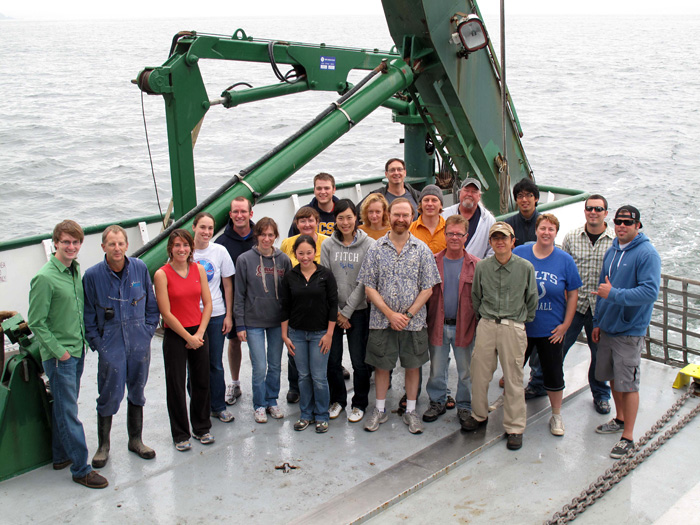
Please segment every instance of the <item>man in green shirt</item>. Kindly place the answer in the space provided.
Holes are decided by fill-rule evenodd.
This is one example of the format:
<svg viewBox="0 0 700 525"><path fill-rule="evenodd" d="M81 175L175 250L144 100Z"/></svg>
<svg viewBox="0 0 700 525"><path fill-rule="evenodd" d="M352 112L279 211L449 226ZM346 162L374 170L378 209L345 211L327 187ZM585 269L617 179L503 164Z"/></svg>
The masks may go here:
<svg viewBox="0 0 700 525"><path fill-rule="evenodd" d="M57 251L32 279L29 297L28 325L41 345L40 351L44 369L49 380L53 397L52 408L52 436L53 466L55 470L60 470L70 465L74 481L89 488L106 488L108 481L87 464L88 454L83 426L78 417L78 396L84 361L85 331L83 321L84 296L79 264L76 260L84 237L81 227L75 221L65 220L54 227L52 239Z"/></svg>
<svg viewBox="0 0 700 525"><path fill-rule="evenodd" d="M464 430L475 430L481 425L486 424L488 416L488 389L499 359L504 373L505 387L503 424L508 437L507 449L516 450L522 447L522 436L526 423L526 409L523 384L523 365L527 342L525 323L534 320L538 302L538 295L534 267L529 262L511 253L516 239L512 227L504 222L497 222L489 229L489 239L494 255L477 263L472 288L472 304L478 320L476 337L471 364L472 390L472 414L461 424Z"/></svg>

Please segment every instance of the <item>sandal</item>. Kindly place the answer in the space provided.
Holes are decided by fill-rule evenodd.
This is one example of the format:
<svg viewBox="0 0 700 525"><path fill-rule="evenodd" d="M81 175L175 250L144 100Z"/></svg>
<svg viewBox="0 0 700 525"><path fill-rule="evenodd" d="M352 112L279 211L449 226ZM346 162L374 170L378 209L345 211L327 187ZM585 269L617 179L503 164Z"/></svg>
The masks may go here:
<svg viewBox="0 0 700 525"><path fill-rule="evenodd" d="M446 409L451 410L455 408L456 407L456 403L455 399L451 396L447 396L447 398L445 406Z"/></svg>
<svg viewBox="0 0 700 525"><path fill-rule="evenodd" d="M407 406L407 394L404 394L400 400L399 403L399 410L405 411Z"/></svg>

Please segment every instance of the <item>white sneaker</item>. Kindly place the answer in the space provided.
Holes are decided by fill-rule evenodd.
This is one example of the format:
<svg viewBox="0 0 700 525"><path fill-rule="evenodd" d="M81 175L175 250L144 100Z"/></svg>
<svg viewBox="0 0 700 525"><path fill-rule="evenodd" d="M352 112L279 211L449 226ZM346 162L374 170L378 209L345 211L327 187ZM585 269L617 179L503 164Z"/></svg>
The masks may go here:
<svg viewBox="0 0 700 525"><path fill-rule="evenodd" d="M423 433L424 427L418 415L415 410L408 412L408 411L403 414L403 420L405 424L409 426L409 432L413 434L418 434Z"/></svg>
<svg viewBox="0 0 700 525"><path fill-rule="evenodd" d="M373 432L379 429L380 424L384 423L388 420L389 414L385 411L380 412L375 406L365 424L364 428L366 431Z"/></svg>
<svg viewBox="0 0 700 525"><path fill-rule="evenodd" d="M561 414L553 414L550 419L550 430L553 435L558 436L562 436L565 434L565 430Z"/></svg>
<svg viewBox="0 0 700 525"><path fill-rule="evenodd" d="M273 406L267 407L266 412L274 419L280 419L284 417L284 415L280 408L277 405Z"/></svg>
<svg viewBox="0 0 700 525"><path fill-rule="evenodd" d="M266 409L264 407L260 407L255 410L255 415L254 413L255 421L255 422L260 423L266 423L267 421Z"/></svg>
<svg viewBox="0 0 700 525"><path fill-rule="evenodd" d="M329 418L331 419L335 419L339 416L343 409L343 407L337 402L335 402L330 406L329 411Z"/></svg>
<svg viewBox="0 0 700 525"><path fill-rule="evenodd" d="M348 414L348 420L353 423L358 422L362 420L364 416L364 412L363 410L356 407L353 407L350 414Z"/></svg>

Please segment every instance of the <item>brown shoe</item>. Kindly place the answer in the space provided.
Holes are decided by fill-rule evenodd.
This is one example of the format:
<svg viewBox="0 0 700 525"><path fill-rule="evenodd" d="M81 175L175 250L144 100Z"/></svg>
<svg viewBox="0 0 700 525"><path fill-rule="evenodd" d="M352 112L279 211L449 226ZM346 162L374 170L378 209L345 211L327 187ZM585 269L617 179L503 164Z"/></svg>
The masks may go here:
<svg viewBox="0 0 700 525"><path fill-rule="evenodd" d="M83 485L88 488L97 489L102 489L108 486L108 481L96 471L93 470L83 477L77 477L73 476L73 481L79 484Z"/></svg>
<svg viewBox="0 0 700 525"><path fill-rule="evenodd" d="M519 450L522 446L523 437L522 434L507 434L507 448L510 450Z"/></svg>
<svg viewBox="0 0 700 525"><path fill-rule="evenodd" d="M71 465L72 464L72 460L68 459L62 462L54 463L53 464L53 469L56 470L62 470Z"/></svg>
<svg viewBox="0 0 700 525"><path fill-rule="evenodd" d="M476 430L480 427L486 425L488 422L488 418L482 421L476 420L471 413L464 419L460 421L461 429L465 431L472 431Z"/></svg>
<svg viewBox="0 0 700 525"><path fill-rule="evenodd" d="M504 377L501 377L499 381L499 386L500 388L504 388Z"/></svg>

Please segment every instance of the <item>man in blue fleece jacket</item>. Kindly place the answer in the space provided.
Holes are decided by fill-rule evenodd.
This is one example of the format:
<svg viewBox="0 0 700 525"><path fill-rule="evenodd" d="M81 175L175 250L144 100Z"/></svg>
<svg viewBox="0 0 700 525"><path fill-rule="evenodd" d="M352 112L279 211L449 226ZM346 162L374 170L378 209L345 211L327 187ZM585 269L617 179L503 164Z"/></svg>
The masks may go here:
<svg viewBox="0 0 700 525"><path fill-rule="evenodd" d="M616 238L605 254L601 271L598 290L592 293L598 295L593 325L592 339L599 345L595 377L602 381L609 380L616 410L616 417L609 422L597 427L596 433L622 433L621 439L613 448L609 456L618 459L634 448L633 431L639 405L640 363L646 330L650 322L654 303L658 296L660 281L661 262L658 253L646 236L638 231L642 228L639 211L635 207L626 205L617 210L614 220Z"/></svg>

